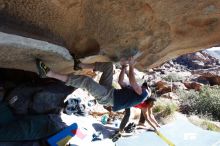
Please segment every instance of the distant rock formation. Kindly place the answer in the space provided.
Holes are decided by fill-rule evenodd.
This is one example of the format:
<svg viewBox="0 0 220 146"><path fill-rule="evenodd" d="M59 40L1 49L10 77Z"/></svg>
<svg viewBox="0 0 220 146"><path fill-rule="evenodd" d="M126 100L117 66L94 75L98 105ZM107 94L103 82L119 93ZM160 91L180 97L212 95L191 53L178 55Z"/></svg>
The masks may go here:
<svg viewBox="0 0 220 146"><path fill-rule="evenodd" d="M181 56L174 60L174 62L178 63L179 64L183 65L192 70L201 69L205 69L212 68L218 66L220 66L220 60L219 60L205 52L201 51L201 52L192 53L184 55Z"/></svg>

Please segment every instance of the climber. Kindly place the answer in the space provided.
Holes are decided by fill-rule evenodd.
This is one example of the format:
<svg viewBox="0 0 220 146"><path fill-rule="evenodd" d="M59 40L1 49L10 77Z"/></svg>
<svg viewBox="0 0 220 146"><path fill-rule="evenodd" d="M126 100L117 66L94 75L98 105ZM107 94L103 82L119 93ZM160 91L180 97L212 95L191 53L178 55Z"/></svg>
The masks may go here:
<svg viewBox="0 0 220 146"><path fill-rule="evenodd" d="M75 70L84 69L92 69L95 71L99 71L103 72L101 77L99 83L95 82L92 78L82 75L64 75L53 72L50 68L45 65L40 59L36 59L36 63L39 76L42 77L48 77L57 79L63 81L68 86L85 89L89 92L90 92L92 96L94 96L98 103L104 105L108 106L112 106L113 111L117 111L123 109L131 107L138 104L142 102L148 98L149 92L147 88L139 86L136 81L134 74L134 69L135 61L133 57L130 57L127 62L129 66L129 81L132 88L128 88L116 89L112 87L113 75L113 64L110 62L97 62L90 64L85 64L75 57L74 58L74 68Z"/></svg>
<svg viewBox="0 0 220 146"><path fill-rule="evenodd" d="M138 126L139 125L144 125L145 119L149 123L150 127L151 125L156 132L157 130L157 128L160 127L160 126L155 119L152 113L152 108L154 104L155 98L149 97L143 102L136 105L135 106L136 108L140 108L141 110L141 114L139 122ZM125 63L121 62L121 71L119 75L119 79L118 82L122 89L123 88L131 88L131 86L126 84L124 81L124 76L126 73L129 78L129 74L126 69L127 67L127 65ZM127 108L126 107L124 116L119 127L119 133L123 133L125 129L124 129L129 120L130 114L130 108ZM148 89L149 93L149 96L151 96L151 91L146 81L142 84L142 88ZM130 129L128 128L129 131L132 131L132 125Z"/></svg>

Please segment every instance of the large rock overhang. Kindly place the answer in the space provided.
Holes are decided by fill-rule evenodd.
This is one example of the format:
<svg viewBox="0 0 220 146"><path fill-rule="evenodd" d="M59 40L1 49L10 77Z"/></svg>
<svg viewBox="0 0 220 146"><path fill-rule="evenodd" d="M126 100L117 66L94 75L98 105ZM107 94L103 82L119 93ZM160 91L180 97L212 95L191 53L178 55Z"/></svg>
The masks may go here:
<svg viewBox="0 0 220 146"><path fill-rule="evenodd" d="M159 0L119 0L115 1L105 0L87 0L83 1L79 0L31 0L0 0L0 30L7 33L16 34L57 44L68 49L70 53L74 53L81 57L93 55L101 53L109 57L114 61L118 61L119 57L133 55L139 51L140 56L137 58L138 63L136 67L143 70L157 66L166 61L180 55L201 50L215 46L219 46L220 42L220 0L205 0L195 1L187 0L183 1L165 0L167 1Z"/></svg>

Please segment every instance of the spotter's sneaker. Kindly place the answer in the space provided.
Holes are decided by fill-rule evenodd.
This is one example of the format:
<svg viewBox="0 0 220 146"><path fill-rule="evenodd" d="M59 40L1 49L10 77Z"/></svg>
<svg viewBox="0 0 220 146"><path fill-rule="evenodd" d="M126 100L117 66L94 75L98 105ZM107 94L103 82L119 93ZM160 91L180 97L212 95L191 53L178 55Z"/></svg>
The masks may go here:
<svg viewBox="0 0 220 146"><path fill-rule="evenodd" d="M45 65L41 60L37 58L36 61L36 65L38 73L38 75L42 78L46 78L46 74L50 71L50 68Z"/></svg>

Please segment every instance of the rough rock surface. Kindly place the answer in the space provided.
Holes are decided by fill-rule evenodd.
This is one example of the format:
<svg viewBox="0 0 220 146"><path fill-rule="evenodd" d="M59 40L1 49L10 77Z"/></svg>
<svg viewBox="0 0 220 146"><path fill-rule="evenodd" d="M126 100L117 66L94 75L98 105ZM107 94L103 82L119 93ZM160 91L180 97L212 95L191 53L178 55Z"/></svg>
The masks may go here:
<svg viewBox="0 0 220 146"><path fill-rule="evenodd" d="M71 72L73 64L72 57L67 50L63 47L42 41L32 39L14 35L12 35L0 32L0 57L1 61L0 64L1 68L22 69L28 71L32 71L37 72L35 63L35 59L38 58L42 59L44 62L54 70L58 72L61 72L66 73Z"/></svg>
<svg viewBox="0 0 220 146"><path fill-rule="evenodd" d="M117 61L119 57L132 55L138 52L142 55L138 59L137 67L142 70L154 67L168 60L183 54L198 51L213 46L218 46L220 43L220 0L201 0L197 1L189 0L182 1L170 0L137 0L84 0L30 0L0 0L0 30L5 32L17 34L43 40L64 46L72 53L74 53L81 57L95 55L100 52Z"/></svg>

